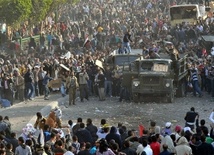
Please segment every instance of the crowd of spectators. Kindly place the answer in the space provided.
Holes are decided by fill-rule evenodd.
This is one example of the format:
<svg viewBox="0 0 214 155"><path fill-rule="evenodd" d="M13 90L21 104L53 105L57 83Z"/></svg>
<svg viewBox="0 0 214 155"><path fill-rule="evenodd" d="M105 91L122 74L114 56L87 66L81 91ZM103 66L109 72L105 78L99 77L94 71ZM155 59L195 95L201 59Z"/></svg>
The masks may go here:
<svg viewBox="0 0 214 155"><path fill-rule="evenodd" d="M61 78L63 80L61 90L63 97L65 94L63 88L65 84L66 72L58 64L63 64L75 73L81 72L81 68L85 68L89 78L87 80L89 95L98 95L97 91L94 89L96 76L99 71L94 63L98 60L105 63L109 55L114 49L118 49L118 53L126 53L131 52L131 48L138 48L142 49L142 54L152 50L158 53L161 51L161 47L156 40L170 40L179 51L181 53L188 53L190 66L197 69L198 79L201 89L211 93L213 89L211 84L212 80L210 76L212 72L212 56L209 50L201 46L199 38L203 34L212 34L213 30L213 18L209 17L204 21L199 21L194 25L182 24L175 27L170 27L169 14L169 6L182 3L179 1L169 1L165 0L153 1L138 1L134 0L120 1L108 1L103 0L99 1L89 1L91 2L82 1L73 6L67 5L59 9L59 20L54 20L55 14L50 15L44 23L42 29L40 23L31 30L24 24L20 29L13 31L11 39L17 44L10 55L2 55L1 64L1 84L0 91L1 97L8 100L12 103L14 99L22 100L32 100L36 96L42 95L46 94L44 99L48 99L49 93L47 86L48 80ZM112 96L119 96L121 77L117 73L117 65L114 72L108 73L104 73L106 81L104 85L105 90L105 95ZM19 38L24 38L31 37L28 44L19 44ZM2 49L6 51L10 49L5 48L5 35L2 40ZM37 41L33 38L38 34L41 38ZM44 81L45 74L49 74L48 75ZM68 58L65 53L70 53ZM188 81L192 82L192 76ZM140 40L143 41L140 45Z"/></svg>
<svg viewBox="0 0 214 155"><path fill-rule="evenodd" d="M61 116L59 109L52 111L46 119L38 111L36 122L33 127L30 123L23 129L23 133L18 139L16 134L11 131L9 118L0 116L0 154L3 155L28 155L93 155L100 155L104 154L111 155L175 155L214 155L214 141L213 126L211 123L211 127L208 127L204 119L199 121L199 113L195 112L194 106L186 114L184 118L187 121L184 127L175 123L174 125L170 122L166 122L163 128L156 122L151 120L148 127L139 124L139 130L133 129L129 129L121 122L116 125L118 126L113 126L108 123L106 119L100 119L100 126L94 125L92 119L88 118L85 123L84 123L82 118L78 118L76 124L71 120L68 121L68 125L61 125L58 120L50 120L51 117L56 118ZM39 136L35 137L34 132L35 134L36 128L40 130ZM214 112L212 112L210 116L211 122L214 122ZM65 128L64 132L60 129Z"/></svg>
<svg viewBox="0 0 214 155"><path fill-rule="evenodd" d="M79 83L82 84L87 84L88 90L84 88L85 94L92 95L99 95L94 88L96 81L96 75L102 72L95 66L95 61L98 60L105 62L111 51L125 45L130 53L132 48L140 48L144 51L155 50L155 52L161 51L159 45L154 41L162 39L170 39L173 43L180 53L188 53L189 57L189 62L192 67L197 68L198 73L191 77L189 82L196 78L200 83L200 88L210 93L214 96L214 89L213 80L209 78L213 71L212 54L209 50L202 47L198 38L204 34L212 34L214 28L213 17L209 17L204 21L199 21L194 25L181 24L174 27L170 27L169 14L169 6L182 3L179 1L170 1L166 0L150 1L125 0L111 1L112 0L87 1L81 0L79 3L72 7L68 5L59 9L60 16L58 21L54 20L54 14L48 17L41 31L39 23L31 32L26 25L22 25L21 29L14 31L12 39L16 46L10 47L13 52L9 55L2 55L1 64L1 83L0 92L1 98L7 99L13 104L14 98L21 101L28 100L33 100L35 96L44 95L44 99L48 99L49 94L48 81L54 79L61 79L60 89L63 96L65 95L66 79L69 75L66 69L59 64L63 64L75 73L86 72L88 76L87 83ZM171 122L166 123L166 130L162 131L153 121L151 127L143 130L143 134L137 136L133 130L127 131L125 126L120 124L118 127L110 126L102 119L100 128L93 125L91 119L87 119L86 126L79 117L76 126L72 126L72 121L69 122L71 128L65 137L60 137L60 134L46 125L43 129L44 133L45 144L43 148L38 140L38 145L32 144L32 136L27 141L23 138L15 139L15 133L9 133L8 123L4 119L0 117L0 129L5 132L0 137L1 146L0 154L4 154L5 149L8 155L13 153L22 155L35 153L40 155L42 151L48 154L99 154L147 154L174 154L181 155L185 154L204 155L213 154L213 147L211 144L213 141L213 128L209 132L203 121L197 126L195 131L186 125L186 129L176 125L175 132L171 127ZM104 100L106 96L118 96L120 92L120 85L121 75L117 71L118 69L116 65L114 71L107 69L104 73L105 78L101 77L99 79L107 79L103 86L105 95L100 96L100 100ZM22 46L17 38L23 38L31 36L30 41L27 46ZM5 40L5 35L1 40L3 50L7 51ZM33 39L35 35L40 35L39 42ZM128 33L128 43L130 40L131 47L124 38ZM126 49L122 49L119 53L126 53ZM142 38L144 44L138 44ZM82 95L81 102L85 98ZM33 141L37 144L37 139ZM23 154L23 150L28 152Z"/></svg>

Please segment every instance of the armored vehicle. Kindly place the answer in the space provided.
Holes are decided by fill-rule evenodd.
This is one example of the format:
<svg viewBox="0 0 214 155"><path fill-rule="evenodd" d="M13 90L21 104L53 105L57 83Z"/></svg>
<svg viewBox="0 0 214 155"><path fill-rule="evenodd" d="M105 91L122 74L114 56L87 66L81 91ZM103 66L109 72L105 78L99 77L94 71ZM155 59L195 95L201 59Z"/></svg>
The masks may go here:
<svg viewBox="0 0 214 155"><path fill-rule="evenodd" d="M170 59L149 59L137 60L130 65L129 66L129 70L131 77L126 75L129 75L124 72L126 78L128 77L131 82L131 89L132 95L134 102L139 102L144 96L148 96L155 97L155 96L162 97L166 98L167 102L173 102L174 98L175 95L179 97L181 97L185 95L185 87L186 77L188 73L186 62L187 61L186 57L184 57L177 61L177 64L175 68L174 62Z"/></svg>

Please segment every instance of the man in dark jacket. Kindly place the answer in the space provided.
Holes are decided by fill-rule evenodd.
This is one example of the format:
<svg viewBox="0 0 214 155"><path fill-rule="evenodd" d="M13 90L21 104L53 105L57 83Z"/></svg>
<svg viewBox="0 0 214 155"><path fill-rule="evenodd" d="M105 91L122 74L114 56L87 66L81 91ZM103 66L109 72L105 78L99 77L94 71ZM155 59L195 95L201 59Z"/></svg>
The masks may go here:
<svg viewBox="0 0 214 155"><path fill-rule="evenodd" d="M25 97L30 100L32 100L33 95L34 93L34 89L33 85L34 81L33 82L34 77L32 72L32 68L29 64L27 67L27 71L25 75L24 74L25 88Z"/></svg>
<svg viewBox="0 0 214 155"><path fill-rule="evenodd" d="M113 139L114 141L115 139L115 141L119 146L120 149L122 147L122 143L121 138L119 134L117 134L117 130L116 127L112 126L110 130L110 133L106 135L106 139L108 143Z"/></svg>
<svg viewBox="0 0 214 155"><path fill-rule="evenodd" d="M111 68L110 70L110 66L107 66L104 74L106 79L105 82L105 92L106 94L104 95L111 97L112 97L112 78L113 74Z"/></svg>
<svg viewBox="0 0 214 155"><path fill-rule="evenodd" d="M96 134L98 130L96 126L92 124L92 119L88 118L86 124L87 122L86 126L88 126L86 128L90 133L92 137L93 143L92 144L96 143L95 142L98 138L97 134Z"/></svg>
<svg viewBox="0 0 214 155"><path fill-rule="evenodd" d="M85 129L85 124L84 123L80 123L80 128L77 132L76 135L78 138L79 143L86 142L84 143L88 142L92 144L93 140L92 139L91 133L89 131Z"/></svg>
<svg viewBox="0 0 214 155"><path fill-rule="evenodd" d="M206 142L206 136L201 136L201 138L202 144L199 146L198 147L197 153L200 155L213 155L214 151L214 149L212 145L207 143Z"/></svg>
<svg viewBox="0 0 214 155"><path fill-rule="evenodd" d="M77 122L73 127L72 129L73 135L76 135L77 132L80 128L80 123L82 123L82 118L78 118L77 121Z"/></svg>
<svg viewBox="0 0 214 155"><path fill-rule="evenodd" d="M78 152L78 155L90 155L90 151L91 145L88 141L85 146L85 149Z"/></svg>
<svg viewBox="0 0 214 155"><path fill-rule="evenodd" d="M124 149L120 152L123 152L128 155L137 155L136 151L134 151L134 150L130 148L130 142L129 141L125 141L123 145L124 147Z"/></svg>
<svg viewBox="0 0 214 155"><path fill-rule="evenodd" d="M121 126L123 127L119 128L119 131L122 143L126 141L125 140L128 136L126 126Z"/></svg>
<svg viewBox="0 0 214 155"><path fill-rule="evenodd" d="M12 144L13 148L12 149L13 152L15 152L16 147L19 145L18 140L16 137L16 133L12 132L11 135L11 137L7 138L5 138L5 141L8 143Z"/></svg>
<svg viewBox="0 0 214 155"><path fill-rule="evenodd" d="M195 112L195 108L193 107L191 107L190 111L186 113L186 114L185 118L184 118L186 122L185 127L190 127L191 129L192 130L193 130L195 126L195 122L196 118L198 115L199 114Z"/></svg>
<svg viewBox="0 0 214 155"><path fill-rule="evenodd" d="M58 140L55 142L56 146L56 147L53 151L55 155L58 154L63 154L67 151L63 146L63 141L62 140Z"/></svg>
<svg viewBox="0 0 214 155"><path fill-rule="evenodd" d="M9 136L11 132L10 128L9 128L8 124L3 121L3 118L0 114L0 132L5 132L7 137L8 136Z"/></svg>
<svg viewBox="0 0 214 155"><path fill-rule="evenodd" d="M131 53L130 41L131 42L132 42L131 37L131 35L129 29L124 35L123 40L123 46L125 50L125 53Z"/></svg>

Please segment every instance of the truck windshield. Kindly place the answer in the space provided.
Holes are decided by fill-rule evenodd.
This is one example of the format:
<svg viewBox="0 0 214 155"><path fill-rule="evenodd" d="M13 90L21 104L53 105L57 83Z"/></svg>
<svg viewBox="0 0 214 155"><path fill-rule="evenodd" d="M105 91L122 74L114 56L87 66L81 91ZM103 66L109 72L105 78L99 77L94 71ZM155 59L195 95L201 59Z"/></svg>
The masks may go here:
<svg viewBox="0 0 214 155"><path fill-rule="evenodd" d="M153 63L154 62L142 62L141 67L141 71L145 72L144 71L146 72L147 71L152 71Z"/></svg>
<svg viewBox="0 0 214 155"><path fill-rule="evenodd" d="M125 63L123 67L123 71L138 71L138 63L134 61L134 62L129 63Z"/></svg>
<svg viewBox="0 0 214 155"><path fill-rule="evenodd" d="M141 65L141 71L144 72L152 71L155 72L168 72L168 64L164 63L149 62L143 62Z"/></svg>

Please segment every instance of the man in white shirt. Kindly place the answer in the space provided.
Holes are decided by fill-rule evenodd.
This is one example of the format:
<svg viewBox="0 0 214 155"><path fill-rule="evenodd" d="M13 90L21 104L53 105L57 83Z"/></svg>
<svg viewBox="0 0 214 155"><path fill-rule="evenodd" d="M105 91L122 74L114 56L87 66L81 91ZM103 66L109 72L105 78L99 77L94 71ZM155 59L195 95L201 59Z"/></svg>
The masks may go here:
<svg viewBox="0 0 214 155"><path fill-rule="evenodd" d="M142 154L142 155L146 154L144 155L153 155L153 152L151 148L150 147L150 146L146 140L145 141L144 139L142 144L144 148Z"/></svg>
<svg viewBox="0 0 214 155"><path fill-rule="evenodd" d="M97 134L99 140L100 139L105 138L108 133L109 133L110 126L108 124L104 124L106 125L103 125L102 129L99 129L96 134Z"/></svg>

